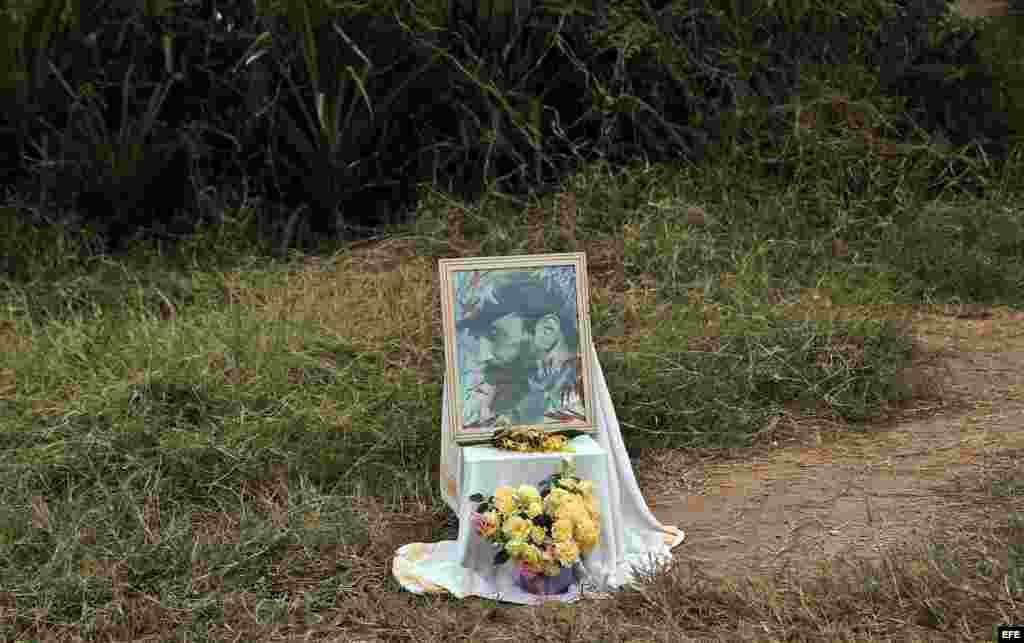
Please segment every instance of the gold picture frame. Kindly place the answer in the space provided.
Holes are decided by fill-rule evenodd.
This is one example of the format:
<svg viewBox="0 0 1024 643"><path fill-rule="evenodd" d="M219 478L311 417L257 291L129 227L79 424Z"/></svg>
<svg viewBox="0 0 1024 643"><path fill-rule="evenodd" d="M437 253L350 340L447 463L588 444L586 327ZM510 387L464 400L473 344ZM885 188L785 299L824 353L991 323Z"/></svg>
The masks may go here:
<svg viewBox="0 0 1024 643"><path fill-rule="evenodd" d="M530 426L548 432L595 433L596 429L592 382L592 358L587 270L585 253L550 254L446 259L438 260L446 363L445 391L449 399L447 424L452 438L459 446L491 442L496 431Z"/></svg>

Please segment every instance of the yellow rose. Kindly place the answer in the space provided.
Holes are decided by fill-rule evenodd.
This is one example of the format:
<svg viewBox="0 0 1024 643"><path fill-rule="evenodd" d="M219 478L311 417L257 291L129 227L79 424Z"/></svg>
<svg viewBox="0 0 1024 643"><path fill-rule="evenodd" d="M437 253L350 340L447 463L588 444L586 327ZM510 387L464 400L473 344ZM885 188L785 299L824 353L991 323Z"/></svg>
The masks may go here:
<svg viewBox="0 0 1024 643"><path fill-rule="evenodd" d="M505 515L515 510L516 508L513 489L509 487L500 487L495 491L494 500L494 505L497 510Z"/></svg>
<svg viewBox="0 0 1024 643"><path fill-rule="evenodd" d="M585 513L587 510L587 502L583 496L578 495L574 494L571 503L573 510Z"/></svg>
<svg viewBox="0 0 1024 643"><path fill-rule="evenodd" d="M577 484L578 491L585 495L583 496L588 496L592 495L594 488L594 484L592 480L584 480Z"/></svg>
<svg viewBox="0 0 1024 643"><path fill-rule="evenodd" d="M596 520L599 515L599 503L597 499L593 496L589 496L585 501L586 510L590 515L592 519Z"/></svg>
<svg viewBox="0 0 1024 643"><path fill-rule="evenodd" d="M573 523L568 520L557 520L551 527L553 539L558 542L569 540L573 537Z"/></svg>
<svg viewBox="0 0 1024 643"><path fill-rule="evenodd" d="M570 518L574 525L587 522L593 522L590 516L585 509L580 509L577 513L573 514Z"/></svg>
<svg viewBox="0 0 1024 643"><path fill-rule="evenodd" d="M560 503L555 512L556 519L564 519L574 521L586 514L586 509L579 497L574 494L570 494Z"/></svg>
<svg viewBox="0 0 1024 643"><path fill-rule="evenodd" d="M560 487L570 491L574 491L577 487L576 481L570 478L563 478L558 483Z"/></svg>
<svg viewBox="0 0 1024 643"><path fill-rule="evenodd" d="M560 501L560 506L568 506L579 507L583 505L584 501L583 497L577 494L573 493L567 493L565 497Z"/></svg>
<svg viewBox="0 0 1024 643"><path fill-rule="evenodd" d="M527 513L530 518L535 518L540 515L545 511L543 505L540 501L536 501L527 506Z"/></svg>
<svg viewBox="0 0 1024 643"><path fill-rule="evenodd" d="M574 523L574 529L576 532L585 531L591 529L596 528L596 524L588 518L585 518L581 520Z"/></svg>
<svg viewBox="0 0 1024 643"><path fill-rule="evenodd" d="M506 520L502 528L503 532L512 539L520 540L524 540L528 538L533 525L530 521L518 516L512 516Z"/></svg>
<svg viewBox="0 0 1024 643"><path fill-rule="evenodd" d="M559 561L564 566L568 566L577 561L580 553L576 543L570 540L555 543L555 552Z"/></svg>
<svg viewBox="0 0 1024 643"><path fill-rule="evenodd" d="M530 539L535 543L539 545L544 543L546 536L546 531L543 527L534 525L536 526L531 527L530 534Z"/></svg>
<svg viewBox="0 0 1024 643"><path fill-rule="evenodd" d="M598 542L600 532L599 527L595 522L585 521L576 525L574 532L575 539L583 553L589 553Z"/></svg>
<svg viewBox="0 0 1024 643"><path fill-rule="evenodd" d="M563 489L555 487L557 488L553 488L545 499L545 508L548 512L553 513L556 511L564 499L571 495L571 494Z"/></svg>
<svg viewBox="0 0 1024 643"><path fill-rule="evenodd" d="M580 510L570 515L568 519L575 525L584 522L590 521L590 517L585 510Z"/></svg>

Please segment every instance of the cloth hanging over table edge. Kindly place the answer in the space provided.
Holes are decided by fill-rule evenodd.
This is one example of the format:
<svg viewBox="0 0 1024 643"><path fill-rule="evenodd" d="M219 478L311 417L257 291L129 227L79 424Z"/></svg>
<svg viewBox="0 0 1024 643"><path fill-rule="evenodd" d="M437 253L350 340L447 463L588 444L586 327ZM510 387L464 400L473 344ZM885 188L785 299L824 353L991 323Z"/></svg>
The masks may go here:
<svg viewBox="0 0 1024 643"><path fill-rule="evenodd" d="M623 442L619 425L595 347L591 345L593 369L592 385L593 405L598 432L593 436L609 456L611 494L621 503L614 534L603 534L614 541L610 587L621 586L631 581L633 562L643 557L661 561L685 540L685 532L674 525L663 525L652 514L641 493ZM398 548L392 564L392 573L402 587L413 593L450 593L459 598L471 595L480 595L491 598L495 590L493 586L482 586L480 576L473 571L444 560L456 550L456 541L444 541L436 543L411 543ZM460 494L457 481L462 479L461 447L454 442L447 423L447 398L445 394L442 407L442 443L440 484L442 497L457 517L463 513L464 494ZM661 534L662 545L648 552L639 544L643 534ZM640 551L627 551L626 536L642 536L628 539L633 546L640 546ZM511 602L536 602L537 597L519 597ZM578 592L557 599L570 602L579 598ZM445 570L444 574L436 571L438 561ZM426 575L420 571L433 566L433 570Z"/></svg>

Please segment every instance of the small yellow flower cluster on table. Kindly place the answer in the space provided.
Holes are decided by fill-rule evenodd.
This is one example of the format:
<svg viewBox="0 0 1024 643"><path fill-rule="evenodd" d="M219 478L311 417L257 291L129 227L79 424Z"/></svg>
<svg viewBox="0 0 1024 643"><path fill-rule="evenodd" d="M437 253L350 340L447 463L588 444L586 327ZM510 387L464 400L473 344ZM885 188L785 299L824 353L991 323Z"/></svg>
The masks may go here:
<svg viewBox="0 0 1024 643"><path fill-rule="evenodd" d="M497 420L497 426L502 427L494 436L492 442L495 447L521 452L573 452L572 448L567 446L569 437L545 430L544 425L526 425L510 428L510 421L507 417L503 416Z"/></svg>
<svg viewBox="0 0 1024 643"><path fill-rule="evenodd" d="M493 496L486 500L478 493L470 498L481 503L473 517L474 526L481 536L498 546L499 551L495 558L495 565L511 558L520 561L521 569L529 573L556 576L565 567L571 567L592 550L600 542L600 515L592 481L579 479L574 475L572 462L564 459L562 470L541 483L539 488L529 485L497 487Z"/></svg>

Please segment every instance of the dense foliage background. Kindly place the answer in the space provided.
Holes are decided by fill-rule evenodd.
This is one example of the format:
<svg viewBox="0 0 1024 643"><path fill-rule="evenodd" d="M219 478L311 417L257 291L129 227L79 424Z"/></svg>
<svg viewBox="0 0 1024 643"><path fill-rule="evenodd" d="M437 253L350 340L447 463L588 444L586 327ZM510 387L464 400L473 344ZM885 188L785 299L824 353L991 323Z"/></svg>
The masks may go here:
<svg viewBox="0 0 1024 643"><path fill-rule="evenodd" d="M652 2L629 0L590 2L511 0L433 2L296 0L218 4L208 1L123 3L106 0L41 0L12 5L0 17L6 34L0 97L0 178L7 193L37 206L32 215L18 211L18 225L63 225L95 231L115 250L139 232L171 238L217 216L216 202L244 198L257 201L268 245L277 251L330 238L365 235L376 227L409 220L425 181L472 201L491 188L515 198L550 187L582 160L701 160L734 142L762 141L766 170L786 177L787 163L772 152L793 124L785 108L804 69L855 64L878 74L883 91L904 106L891 135L906 141L919 132L995 161L1005 157L1009 140L1022 132L1021 68L1011 33L962 29L935 37L950 4L945 0L851 0L838 15L827 3L726 1ZM984 187L964 175L967 159L934 168L934 190L956 184L977 192Z"/></svg>

